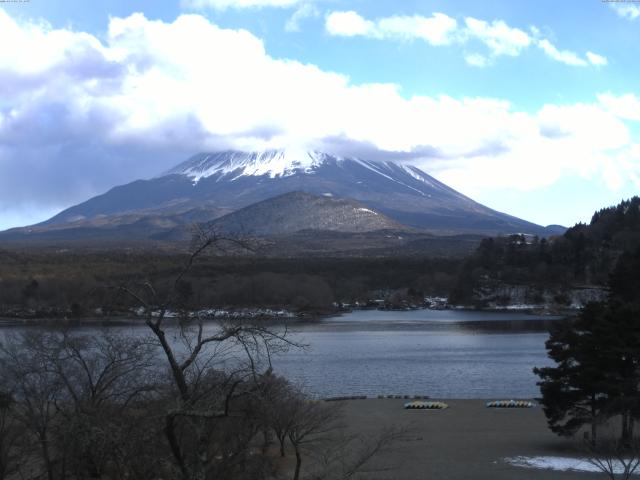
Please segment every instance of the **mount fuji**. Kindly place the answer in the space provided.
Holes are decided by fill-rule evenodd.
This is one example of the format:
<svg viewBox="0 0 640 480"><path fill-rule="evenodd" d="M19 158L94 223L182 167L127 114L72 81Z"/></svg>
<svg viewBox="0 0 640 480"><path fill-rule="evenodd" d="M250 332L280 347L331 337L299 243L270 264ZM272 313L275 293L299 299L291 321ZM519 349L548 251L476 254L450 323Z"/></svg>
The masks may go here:
<svg viewBox="0 0 640 480"><path fill-rule="evenodd" d="M239 214L247 231L252 232L252 217L260 224L256 231L263 235L271 234L265 218L281 219L298 208L305 214L295 217L300 221L299 230L371 231L392 228L419 231L433 235L491 235L523 233L545 236L562 233L562 229L546 228L489 208L478 203L440 182L415 166L388 161L382 162L352 157L344 157L311 150L284 149L255 152L228 151L198 154L157 177L115 187L105 193L65 210L43 223L11 230L0 234L0 239L33 237L59 239L72 237L80 241L106 237L128 239L161 238L163 233L185 227L190 224L216 221L221 225L237 224ZM293 195L284 209L283 200L267 201L294 192L303 192L308 195ZM287 233L296 232L296 219L287 222ZM331 202L312 201L311 196L335 200ZM250 209L252 205L262 201L260 208ZM311 211L322 206L322 213ZM276 228L273 234L284 234ZM222 220L225 215L236 216ZM360 214L370 212L366 218Z"/></svg>

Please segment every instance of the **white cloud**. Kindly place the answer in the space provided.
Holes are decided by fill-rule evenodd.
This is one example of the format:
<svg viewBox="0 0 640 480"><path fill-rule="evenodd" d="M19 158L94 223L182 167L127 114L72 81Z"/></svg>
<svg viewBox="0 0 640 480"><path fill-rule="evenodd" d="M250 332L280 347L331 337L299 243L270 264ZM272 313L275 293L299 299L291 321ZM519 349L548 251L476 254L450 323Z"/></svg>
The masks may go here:
<svg viewBox="0 0 640 480"><path fill-rule="evenodd" d="M467 28L465 33L469 36L478 39L487 45L493 55L501 55L518 56L522 50L528 47L531 43L531 39L527 33L519 29L509 27L504 21L496 20L491 23L473 18L469 17L464 20Z"/></svg>
<svg viewBox="0 0 640 480"><path fill-rule="evenodd" d="M587 66L588 62L573 52L566 50L558 50L548 39L543 39L538 42L538 46L543 50L546 55L555 60L562 63L573 66Z"/></svg>
<svg viewBox="0 0 640 480"><path fill-rule="evenodd" d="M452 36L458 26L456 20L441 13L435 13L430 17L416 16L393 16L380 19L375 22L365 19L354 11L334 11L327 16L325 26L328 33L332 35L343 36L362 36L380 39L391 39L408 41L417 39L421 39L432 45L448 45L454 40Z"/></svg>
<svg viewBox="0 0 640 480"><path fill-rule="evenodd" d="M530 191L550 186L565 176L574 176L602 181L610 190L617 191L628 181L640 178L640 148L631 139L627 126L617 118L596 104L575 104L571 105L546 105L534 115L519 114L515 112L509 115L509 121L520 122L518 127L512 127L503 139L506 149L500 154L482 153L471 161L465 157L444 163L438 176L443 181L469 194L479 194L492 188Z"/></svg>
<svg viewBox="0 0 640 480"><path fill-rule="evenodd" d="M630 20L635 20L640 18L640 6L632 4L629 2L622 3L620 2L611 2L610 5L621 17L626 18Z"/></svg>
<svg viewBox="0 0 640 480"><path fill-rule="evenodd" d="M454 98L447 96L402 96L399 86L386 83L354 83L346 76L292 60L275 59L266 53L263 41L247 31L220 28L201 15L182 15L172 22L152 21L137 13L126 18L112 18L104 41L85 33L38 24L16 22L0 9L0 44L21 45L20 56L11 49L0 49L0 83L7 94L0 103L0 210L36 202L48 208L80 201L116 183L156 174L196 151L229 148L253 149L285 146L293 141L319 148L334 146L356 152L364 146L388 157L413 157L422 167L467 193L498 187L530 191L551 184L564 175L577 174L592 178L606 178L611 188L639 176L637 154L640 149L632 140L625 122L633 116L633 110L623 110L621 98L603 95L591 104L546 105L536 112L520 112L508 102L494 98ZM336 27L351 33L369 29L368 23L360 24L339 21Z"/></svg>
<svg viewBox="0 0 640 480"><path fill-rule="evenodd" d="M224 10L230 8L242 9L243 8L253 8L272 7L287 8L295 6L303 2L305 0L182 0L182 5L187 8L200 9L210 8L218 10Z"/></svg>
<svg viewBox="0 0 640 480"><path fill-rule="evenodd" d="M363 18L356 11L342 11L338 12L332 12L326 17L325 28L329 34L339 36L377 36L376 32L376 28L374 23Z"/></svg>
<svg viewBox="0 0 640 480"><path fill-rule="evenodd" d="M314 4L310 3L304 3L296 10L288 20L285 26L285 30L289 32L299 32L301 28L300 25L302 21L308 18L316 17L320 15L320 11Z"/></svg>
<svg viewBox="0 0 640 480"><path fill-rule="evenodd" d="M598 100L603 107L608 111L619 118L634 121L640 121L640 98L633 94L626 94L618 96L608 93L606 93L597 95Z"/></svg>
<svg viewBox="0 0 640 480"><path fill-rule="evenodd" d="M457 30L457 21L454 19L444 14L435 12L431 17L426 17L417 15L411 16L394 16L381 19L377 22L377 27L378 35L382 38L398 38L406 40L421 39L432 45L449 45L453 40L452 34Z"/></svg>
<svg viewBox="0 0 640 480"><path fill-rule="evenodd" d="M486 57L480 54L470 54L465 56L465 60L469 65L482 68L490 65L490 60Z"/></svg>
<svg viewBox="0 0 640 480"><path fill-rule="evenodd" d="M547 39L540 39L537 43L538 47L549 57L561 63L572 66L584 67L589 65L598 66L604 66L608 64L607 58L598 54L594 53L590 51L586 52L586 59L579 56L574 52L566 50L560 50L556 47Z"/></svg>
<svg viewBox="0 0 640 480"><path fill-rule="evenodd" d="M453 35L457 28L457 20L441 13L435 13L430 17L416 15L412 16L393 16L380 19L375 22L365 19L354 11L334 11L327 16L325 26L328 33L332 35L343 36L362 36L380 39L390 39L410 41L416 39L421 39L432 45L448 45L454 40Z"/></svg>
<svg viewBox="0 0 640 480"><path fill-rule="evenodd" d="M590 51L589 50L586 54L587 59L592 65L599 66L604 66L608 64L608 61L606 57L596 54Z"/></svg>
<svg viewBox="0 0 640 480"><path fill-rule="evenodd" d="M459 26L457 20L442 13L433 13L430 18L418 15L408 16L391 16L369 21L353 10L331 12L326 16L325 29L331 35L352 37L361 36L382 40L387 39L405 41L420 39L435 47L454 44L465 44L472 41L479 41L488 48L489 54L485 55L478 53L468 54L464 57L467 64L476 67L485 67L491 65L493 58L501 56L518 56L526 49L536 44L550 59L572 66L605 66L608 62L606 58L593 52L586 52L586 60L570 50L560 50L547 39L542 38L540 30L534 26L530 27L532 35L520 29L511 27L502 20L487 21L470 17L465 18L464 26Z"/></svg>

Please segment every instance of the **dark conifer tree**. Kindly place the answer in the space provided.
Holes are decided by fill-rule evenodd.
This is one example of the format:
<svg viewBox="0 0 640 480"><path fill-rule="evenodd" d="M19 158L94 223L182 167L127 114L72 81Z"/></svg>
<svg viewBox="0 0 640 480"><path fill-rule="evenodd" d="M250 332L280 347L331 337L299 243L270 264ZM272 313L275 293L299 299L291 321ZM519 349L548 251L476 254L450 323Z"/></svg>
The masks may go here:
<svg viewBox="0 0 640 480"><path fill-rule="evenodd" d="M632 253L625 253L621 255L610 277L610 291L606 314L598 333L607 345L605 362L608 373L610 401L607 407L610 415L620 415L622 423L621 428L621 439L627 445L632 439L635 419L640 418L640 249Z"/></svg>
<svg viewBox="0 0 640 480"><path fill-rule="evenodd" d="M602 339L593 333L596 326L601 320L605 307L600 303L589 303L575 321L565 321L557 325L552 331L546 345L549 357L558 365L554 367L535 368L534 373L540 377L541 401L551 431L563 436L571 436L584 426L589 424L591 431L591 442L595 443L597 436L597 426L606 403L606 376L601 367Z"/></svg>
<svg viewBox="0 0 640 480"><path fill-rule="evenodd" d="M549 357L556 362L556 367L538 368L533 370L540 378L541 400L551 430L561 435L572 435L585 424L591 424L592 442L595 442L596 426L598 422L618 415L621 421L621 441L626 445L631 444L635 419L640 418L640 249L635 252L621 255L610 278L610 292L607 302L593 303L586 306L574 321L566 322L553 330L546 344Z"/></svg>

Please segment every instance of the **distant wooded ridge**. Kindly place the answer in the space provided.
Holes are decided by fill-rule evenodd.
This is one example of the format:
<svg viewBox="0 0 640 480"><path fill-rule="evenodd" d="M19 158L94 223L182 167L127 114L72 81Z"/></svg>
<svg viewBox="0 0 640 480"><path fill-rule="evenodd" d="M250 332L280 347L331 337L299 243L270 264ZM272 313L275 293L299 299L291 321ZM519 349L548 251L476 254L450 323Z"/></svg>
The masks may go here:
<svg viewBox="0 0 640 480"><path fill-rule="evenodd" d="M596 212L589 224L577 224L563 235L544 239L532 236L516 235L484 239L473 253L465 259L448 257L430 258L424 255L400 255L384 257L361 256L352 258L321 257L267 258L253 255L233 256L206 255L184 285L185 307L196 309L206 307L284 307L301 312L330 312L340 303L353 304L382 299L395 306L421 305L426 296L449 297L452 303L482 307L488 305L478 294L498 289L500 285L525 286L533 304L538 299L533 298L545 289L552 292L552 302L561 307L569 306L567 291L573 287L593 286L605 288L611 270L622 253L636 251L640 246L640 198L636 197ZM129 306L125 300L113 297L107 286L143 278L166 285L184 262L185 254L175 250L130 249L126 250L96 249L92 251L68 249L6 249L0 251L0 305L4 312L40 312L40 316L55 315L91 316L96 312L125 311Z"/></svg>

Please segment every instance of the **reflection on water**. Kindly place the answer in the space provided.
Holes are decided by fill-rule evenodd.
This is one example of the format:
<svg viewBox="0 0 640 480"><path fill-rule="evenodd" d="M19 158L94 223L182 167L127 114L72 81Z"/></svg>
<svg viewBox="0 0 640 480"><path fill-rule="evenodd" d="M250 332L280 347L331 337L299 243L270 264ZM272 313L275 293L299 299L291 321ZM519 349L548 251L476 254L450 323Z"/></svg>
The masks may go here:
<svg viewBox="0 0 640 480"><path fill-rule="evenodd" d="M360 310L324 319L323 323L337 324L344 323L352 324L357 322L376 323L418 322L416 323L433 322L444 323L480 321L529 321L557 319L562 317L543 315L534 315L517 311L484 311L462 310L435 310L420 309L404 311L382 310Z"/></svg>
<svg viewBox="0 0 640 480"><path fill-rule="evenodd" d="M531 398L539 395L532 367L549 365L544 346L548 329L560 317L534 316L518 312L482 312L451 310L421 310L400 312L365 310L294 326L294 339L310 346L304 350L292 350L273 359L275 371L302 385L310 393L317 396L415 394L444 398ZM147 329L144 325L111 327L130 335L147 335ZM25 327L0 328L0 338L7 333L21 331ZM83 333L94 333L98 327L86 326L78 328Z"/></svg>

